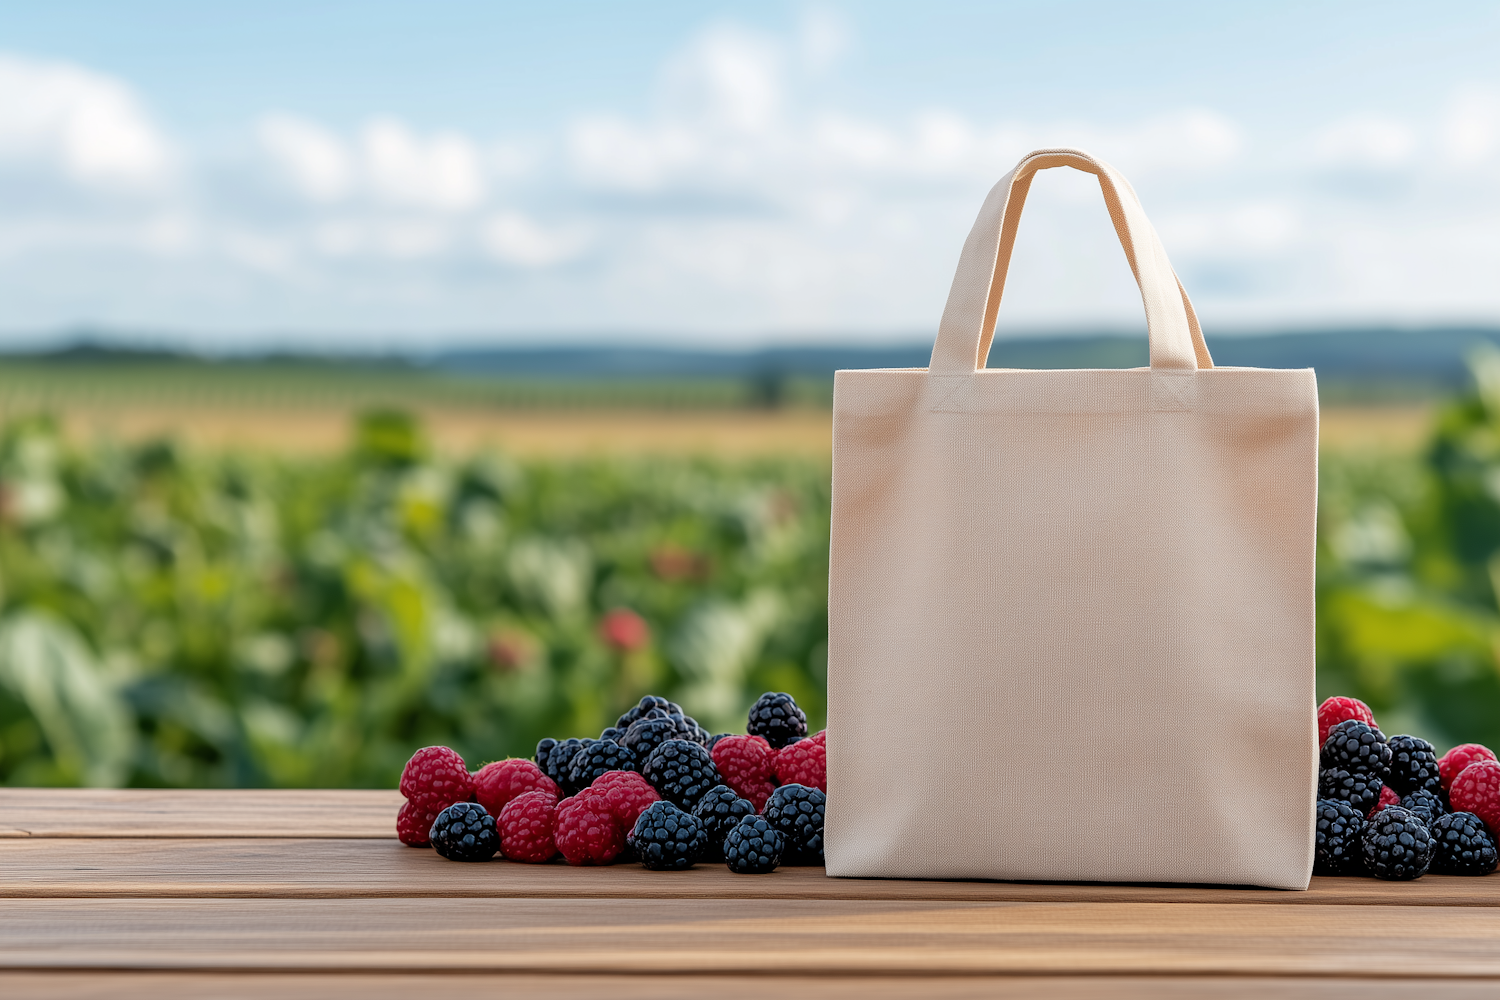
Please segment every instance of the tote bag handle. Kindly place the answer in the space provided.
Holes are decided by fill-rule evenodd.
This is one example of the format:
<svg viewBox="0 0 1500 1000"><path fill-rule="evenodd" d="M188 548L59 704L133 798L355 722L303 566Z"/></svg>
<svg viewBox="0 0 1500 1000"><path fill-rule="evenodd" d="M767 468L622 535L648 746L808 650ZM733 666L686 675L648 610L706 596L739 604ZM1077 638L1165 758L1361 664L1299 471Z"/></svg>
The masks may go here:
<svg viewBox="0 0 1500 1000"><path fill-rule="evenodd" d="M1096 175L1117 234L1139 286L1145 310L1150 348L1150 366L1155 369L1189 369L1213 367L1195 312L1132 188L1111 166L1077 149L1042 149L1028 155L991 190L966 241L943 314L929 368L930 374L947 375L967 374L985 367L1021 213L1032 180L1037 170L1066 166Z"/></svg>

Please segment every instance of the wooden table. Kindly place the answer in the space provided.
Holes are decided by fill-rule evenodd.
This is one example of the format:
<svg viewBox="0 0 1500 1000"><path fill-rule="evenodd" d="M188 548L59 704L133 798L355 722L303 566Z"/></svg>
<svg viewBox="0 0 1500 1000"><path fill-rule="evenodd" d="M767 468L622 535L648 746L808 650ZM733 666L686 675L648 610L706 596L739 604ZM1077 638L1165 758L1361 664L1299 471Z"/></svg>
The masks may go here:
<svg viewBox="0 0 1500 1000"><path fill-rule="evenodd" d="M639 997L1153 997L1309 996L1347 998L1500 997L1500 879L1425 878L1407 885L1361 879L1316 879L1309 893L1217 888L839 880L811 868L786 868L767 876L735 876L719 865L655 874L634 865L589 869L511 864L457 865L392 838L398 796L390 792L0 790L0 997L84 997L395 997L525 995L621 1000Z"/></svg>

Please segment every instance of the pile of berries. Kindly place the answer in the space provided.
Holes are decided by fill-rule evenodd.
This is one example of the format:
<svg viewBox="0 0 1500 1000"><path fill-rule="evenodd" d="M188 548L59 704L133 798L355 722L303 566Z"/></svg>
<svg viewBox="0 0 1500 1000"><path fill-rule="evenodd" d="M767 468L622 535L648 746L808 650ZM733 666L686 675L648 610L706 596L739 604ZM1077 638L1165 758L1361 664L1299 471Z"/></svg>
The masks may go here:
<svg viewBox="0 0 1500 1000"><path fill-rule="evenodd" d="M493 762L470 775L461 756L445 746L420 749L407 764L399 786L406 800L397 817L397 834L405 845L430 846L448 860L486 861L498 854L515 862L544 863L560 854L571 865L605 865L632 859L653 870L682 870L700 861L723 861L732 872L766 874L782 864L822 864L826 789L826 730L809 736L805 714L789 694L767 692L750 709L746 735L711 735L671 700L648 695L595 739L542 739L533 759L515 758Z"/></svg>
<svg viewBox="0 0 1500 1000"><path fill-rule="evenodd" d="M1411 880L1430 872L1459 875L1487 875L1500 864L1496 838L1500 833L1500 764L1490 749L1473 743L1455 747L1439 759L1431 743L1410 735L1384 736L1367 705L1353 698L1333 697L1319 707L1320 768L1315 821L1315 873L1327 875L1367 875L1386 880Z"/></svg>

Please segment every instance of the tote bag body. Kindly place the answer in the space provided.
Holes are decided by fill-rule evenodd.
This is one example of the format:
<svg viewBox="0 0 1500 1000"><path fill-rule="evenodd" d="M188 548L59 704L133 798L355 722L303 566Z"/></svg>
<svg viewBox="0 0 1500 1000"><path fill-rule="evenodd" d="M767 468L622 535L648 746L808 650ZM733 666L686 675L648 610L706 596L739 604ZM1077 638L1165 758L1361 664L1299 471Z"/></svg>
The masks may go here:
<svg viewBox="0 0 1500 1000"><path fill-rule="evenodd" d="M1222 883L1305 889L1311 873L1316 770L1313 586L1318 410L1313 371L1214 368L1192 308L1129 184L1107 165L1074 149L1033 153L993 189L966 244L928 369L839 371L835 380L829 659L827 872L836 876ZM1144 299L1152 367L1132 370L1033 371L984 369L1022 204L1035 171L1064 164L1096 174Z"/></svg>

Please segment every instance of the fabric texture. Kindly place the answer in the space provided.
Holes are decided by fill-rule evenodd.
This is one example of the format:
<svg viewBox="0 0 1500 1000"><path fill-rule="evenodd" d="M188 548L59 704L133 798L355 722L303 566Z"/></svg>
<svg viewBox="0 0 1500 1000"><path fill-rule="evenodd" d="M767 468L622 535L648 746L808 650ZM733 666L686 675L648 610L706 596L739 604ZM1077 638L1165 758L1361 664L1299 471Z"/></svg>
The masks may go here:
<svg viewBox="0 0 1500 1000"><path fill-rule="evenodd" d="M929 367L836 373L829 627L826 864L833 876L1213 883L1306 889L1311 875L1317 759L1314 678L1314 573L1318 404L1313 371L1214 367L1193 309L1131 187L1111 167L1077 150L1043 150L1028 156L990 192L962 252ZM1035 371L984 368L1022 206L1035 171L1060 165L1095 173L1143 297L1152 367L1126 370Z"/></svg>

